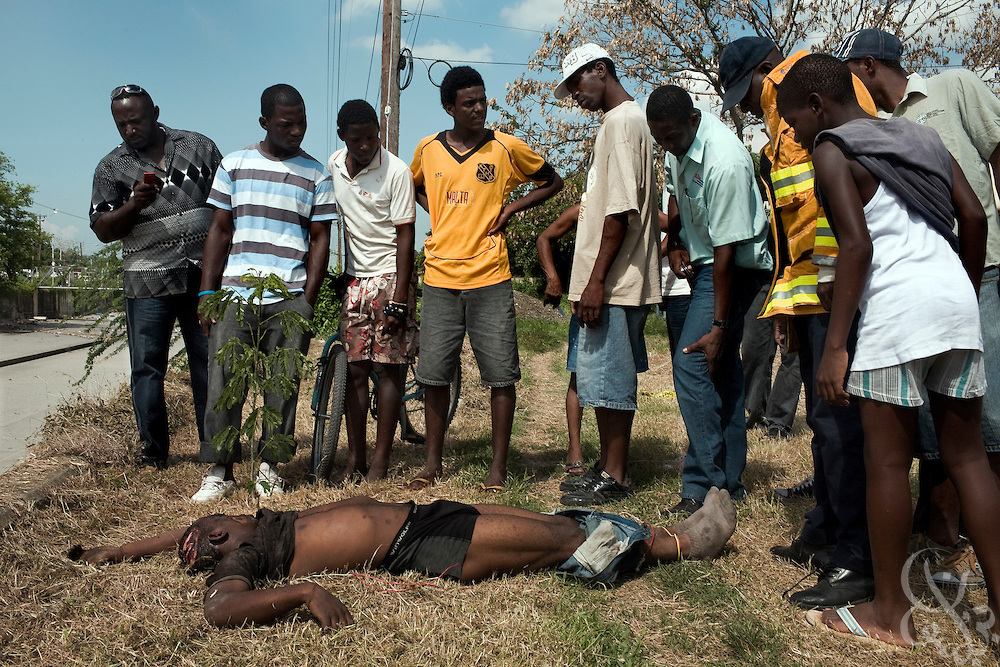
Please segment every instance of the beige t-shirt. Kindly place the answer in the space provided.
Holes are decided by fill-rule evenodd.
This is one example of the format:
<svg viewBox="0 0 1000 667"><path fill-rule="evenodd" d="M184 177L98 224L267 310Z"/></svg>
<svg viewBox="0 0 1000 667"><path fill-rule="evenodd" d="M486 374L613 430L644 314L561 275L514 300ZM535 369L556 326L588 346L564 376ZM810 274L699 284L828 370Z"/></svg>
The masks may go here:
<svg viewBox="0 0 1000 667"><path fill-rule="evenodd" d="M611 305L638 306L660 302L660 263L656 199L657 189L653 158L653 143L643 111L635 101L626 101L606 113L596 139L580 210L569 294L570 301L578 301L591 276L601 243L605 219L609 215L627 213L628 225L620 248L607 276L604 302Z"/></svg>

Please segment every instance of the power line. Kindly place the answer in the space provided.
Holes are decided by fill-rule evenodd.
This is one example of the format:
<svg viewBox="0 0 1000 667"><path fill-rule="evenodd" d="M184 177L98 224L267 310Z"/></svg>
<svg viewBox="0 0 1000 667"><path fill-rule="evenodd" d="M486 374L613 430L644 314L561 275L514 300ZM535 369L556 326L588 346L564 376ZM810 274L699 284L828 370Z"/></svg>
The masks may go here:
<svg viewBox="0 0 1000 667"><path fill-rule="evenodd" d="M372 45L372 49L370 59L368 75L366 82L365 95L365 99L368 99L369 86L371 81L376 39L373 36ZM379 11L376 12L376 21L374 33L372 34L377 36L380 32L379 27L379 20L382 16L383 13L382 8L385 0L379 3ZM382 102L380 99L378 107L382 107Z"/></svg>
<svg viewBox="0 0 1000 667"><path fill-rule="evenodd" d="M529 66L529 63L517 62L482 61L454 59L449 58L447 62L450 63L454 62L468 64L493 65L520 66ZM436 62L442 59L434 58L427 58L415 56L411 56L414 60L418 60L426 62Z"/></svg>
<svg viewBox="0 0 1000 667"><path fill-rule="evenodd" d="M529 29L506 25L483 22L482 21L470 20L427 14L423 14L425 17L479 25L500 28L526 32L537 34L543 34L543 31Z"/></svg>
<svg viewBox="0 0 1000 667"><path fill-rule="evenodd" d="M38 202L33 202L33 206L41 207L43 208L50 209L52 213L70 216L71 217L89 222L89 218L66 212L66 211Z"/></svg>

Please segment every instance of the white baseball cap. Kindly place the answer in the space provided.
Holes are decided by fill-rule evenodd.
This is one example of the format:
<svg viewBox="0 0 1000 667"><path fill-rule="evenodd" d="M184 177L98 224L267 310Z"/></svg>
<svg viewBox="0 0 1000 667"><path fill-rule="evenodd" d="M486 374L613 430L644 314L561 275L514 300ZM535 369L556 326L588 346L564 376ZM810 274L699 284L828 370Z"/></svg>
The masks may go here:
<svg viewBox="0 0 1000 667"><path fill-rule="evenodd" d="M555 99L562 99L569 95L566 83L577 71L593 61L604 58L611 59L609 53L599 45L592 43L587 43L572 50L562 61L562 69L563 77L555 90Z"/></svg>

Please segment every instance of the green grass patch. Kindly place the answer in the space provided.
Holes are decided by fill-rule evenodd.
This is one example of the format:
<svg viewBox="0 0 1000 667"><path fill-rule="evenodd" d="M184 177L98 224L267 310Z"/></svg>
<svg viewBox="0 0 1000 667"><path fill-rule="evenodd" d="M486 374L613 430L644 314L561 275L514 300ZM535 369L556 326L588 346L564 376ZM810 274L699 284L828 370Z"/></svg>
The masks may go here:
<svg viewBox="0 0 1000 667"><path fill-rule="evenodd" d="M677 614L664 614L660 620L666 632L665 636L670 637L679 651L691 651L690 636L685 637L685 628L706 627L719 628L715 636L727 658L714 664L737 665L772 665L801 664L790 659L788 634L761 609L753 610L751 600L732 584L718 579L716 566L705 562L684 562L660 567L647 575L653 580L653 585L666 595L682 599L690 609Z"/></svg>
<svg viewBox="0 0 1000 667"><path fill-rule="evenodd" d="M641 639L635 636L629 626L612 621L613 614L608 613L606 595L604 591L591 588L581 583L568 581L553 610L552 624L547 633L555 640L577 648L571 664L594 666L614 665L619 666L646 665L646 654Z"/></svg>
<svg viewBox="0 0 1000 667"><path fill-rule="evenodd" d="M530 319L519 319L517 325L517 334L519 350L524 355L537 354L557 349L566 343L568 336L568 323L541 319L532 318Z"/></svg>

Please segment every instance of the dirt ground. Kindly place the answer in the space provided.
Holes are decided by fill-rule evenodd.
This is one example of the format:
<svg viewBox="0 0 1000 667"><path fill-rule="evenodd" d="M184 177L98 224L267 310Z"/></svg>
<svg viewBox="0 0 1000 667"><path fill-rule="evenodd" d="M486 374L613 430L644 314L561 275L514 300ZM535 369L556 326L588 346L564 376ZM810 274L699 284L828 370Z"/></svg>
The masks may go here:
<svg viewBox="0 0 1000 667"><path fill-rule="evenodd" d="M975 639L973 606L985 604L985 593L976 590L961 600L936 600L915 572L916 622L927 633L922 647L906 652L835 636L805 626L802 613L781 599L785 591L813 582L806 570L772 560L768 549L795 536L808 501L779 505L768 500L772 487L797 482L811 471L808 435L800 413L791 440L775 441L751 431L746 481L751 496L738 507L740 523L727 549L717 561L663 565L605 591L549 573L513 576L467 586L415 576L391 577L377 571L309 577L343 599L354 614L356 625L332 633L320 631L303 608L273 625L221 631L202 618L202 580L183 574L171 553L137 563L95 567L70 562L64 555L72 544L119 543L187 524L206 512L253 513L257 502L244 490L209 508L189 502L206 467L196 461L198 442L184 373L172 373L169 382L173 451L182 461L165 471L140 471L128 464L127 452L135 447L135 431L127 390L103 403L68 405L50 422L30 461L0 478L0 505L16 505L19 492L60 464L73 461L82 472L54 491L49 505L23 514L4 535L0 562L0 663L13 665L208 664L513 665L833 665L837 666L995 664ZM308 483L312 378L303 379L297 422L298 455L282 472L292 485L287 494L262 503L277 510L301 508L362 494L389 501L452 499L468 502L500 502L543 511L557 509L566 446L564 400L566 381L563 349L524 355L507 491L486 498L476 489L489 465L488 393L480 385L471 352L463 353L463 397L445 444L444 474L436 485L414 494L399 489L423 464L423 447L396 441L387 481L336 488ZM665 509L679 500L679 471L665 464L683 454L687 439L674 396L665 338L650 338L650 371L640 376L640 403L633 434L630 473L638 493L633 497L608 509L663 525ZM598 456L598 441L592 412L584 422L584 453L589 462ZM311 358L318 358L321 344L314 340ZM246 481L248 470L237 468L238 481ZM344 460L343 440L336 465Z"/></svg>

